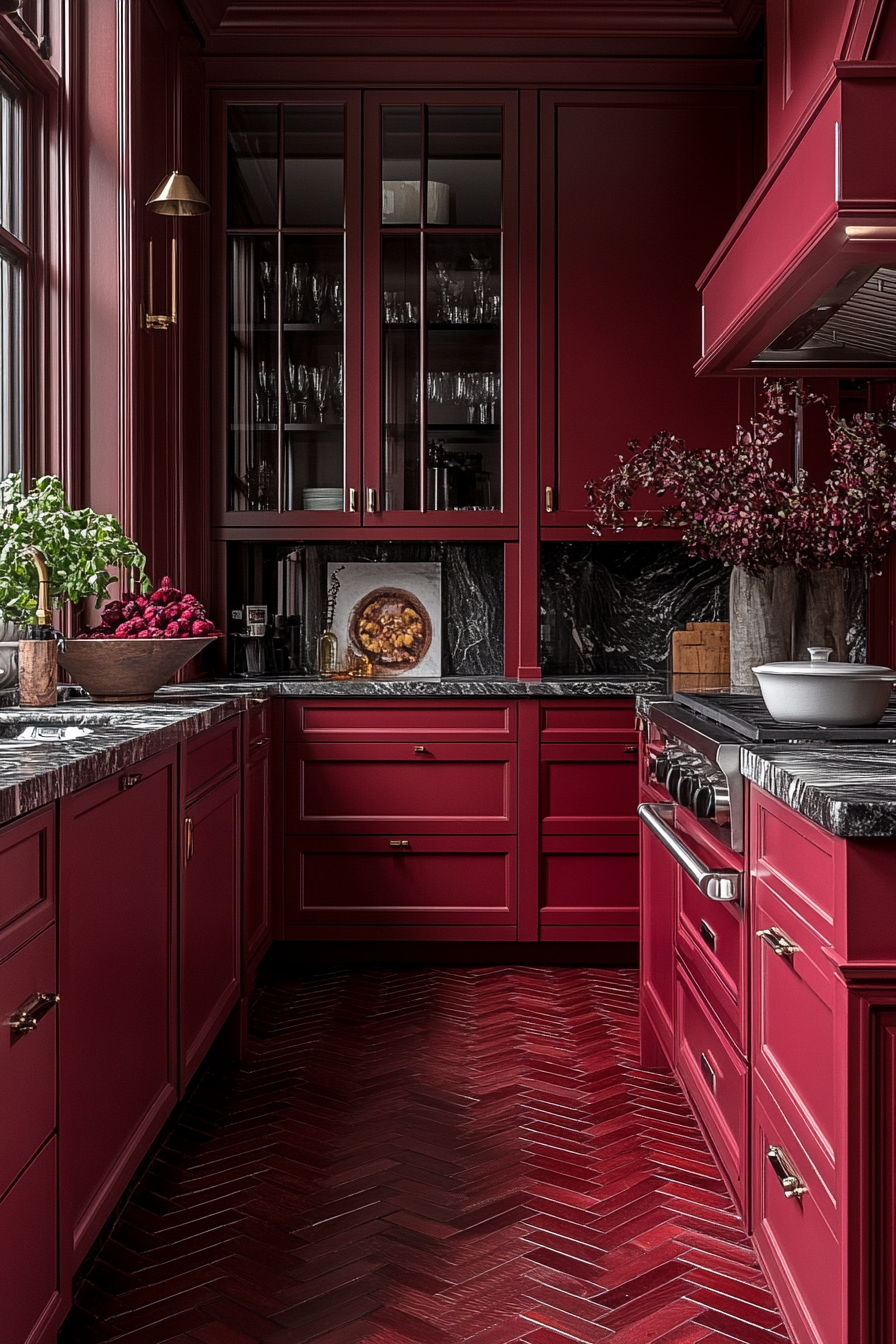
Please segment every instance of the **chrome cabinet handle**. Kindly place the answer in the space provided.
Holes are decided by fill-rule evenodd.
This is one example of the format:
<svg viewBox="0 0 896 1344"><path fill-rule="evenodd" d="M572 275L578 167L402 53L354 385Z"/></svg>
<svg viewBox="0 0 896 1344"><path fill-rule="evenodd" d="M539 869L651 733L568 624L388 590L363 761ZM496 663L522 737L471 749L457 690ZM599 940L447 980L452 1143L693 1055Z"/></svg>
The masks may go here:
<svg viewBox="0 0 896 1344"><path fill-rule="evenodd" d="M792 958L796 952L801 950L799 946L791 940L778 928L773 926L766 929L758 930L756 936L760 939L779 956Z"/></svg>
<svg viewBox="0 0 896 1344"><path fill-rule="evenodd" d="M701 1053L700 1058L700 1064L702 1072L712 1093L715 1094L717 1085L716 1073L705 1053Z"/></svg>
<svg viewBox="0 0 896 1344"><path fill-rule="evenodd" d="M401 849L410 848L410 841L406 839L390 839L389 842L390 847L396 849Z"/></svg>
<svg viewBox="0 0 896 1344"><path fill-rule="evenodd" d="M119 785L120 791L126 791L134 787L140 783L142 779L142 774L136 773L134 774L124 775L120 777Z"/></svg>
<svg viewBox="0 0 896 1344"><path fill-rule="evenodd" d="M184 855L185 863L187 863L192 859L194 852L194 822L192 818L188 816L184 818Z"/></svg>
<svg viewBox="0 0 896 1344"><path fill-rule="evenodd" d="M59 1001L60 996L53 992L38 992L33 994L11 1015L6 1024L15 1034L24 1034L35 1030L41 1020Z"/></svg>
<svg viewBox="0 0 896 1344"><path fill-rule="evenodd" d="M710 900L735 903L741 900L742 875L738 870L710 869L687 848L665 820L674 818L674 806L670 804L645 804L638 806L638 816L683 869L702 893Z"/></svg>
<svg viewBox="0 0 896 1344"><path fill-rule="evenodd" d="M776 1145L771 1145L767 1148L766 1156L783 1189L786 1198L796 1197L800 1200L808 1191L808 1187L797 1172L783 1148Z"/></svg>

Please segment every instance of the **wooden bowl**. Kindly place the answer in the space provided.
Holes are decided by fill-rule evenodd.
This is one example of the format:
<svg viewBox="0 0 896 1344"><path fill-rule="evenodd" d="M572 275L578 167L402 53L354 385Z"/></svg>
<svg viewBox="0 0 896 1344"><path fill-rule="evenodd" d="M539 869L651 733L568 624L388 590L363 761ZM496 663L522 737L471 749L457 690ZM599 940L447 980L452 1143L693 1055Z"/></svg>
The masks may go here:
<svg viewBox="0 0 896 1344"><path fill-rule="evenodd" d="M182 667L213 641L217 636L199 638L130 640L120 639L67 641L64 652L58 652L58 662L96 702L113 703L148 701Z"/></svg>
<svg viewBox="0 0 896 1344"><path fill-rule="evenodd" d="M369 658L373 666L375 676L382 677L400 676L412 670L422 661L429 649L432 641L432 626L429 614L421 600L406 590L387 587L382 587L370 591L357 602L350 615L348 626L349 640L354 651ZM387 661L385 657L366 648L361 639L360 624L366 610L375 602L384 608L411 607L420 616L423 627L423 636L417 648L408 659L398 662Z"/></svg>

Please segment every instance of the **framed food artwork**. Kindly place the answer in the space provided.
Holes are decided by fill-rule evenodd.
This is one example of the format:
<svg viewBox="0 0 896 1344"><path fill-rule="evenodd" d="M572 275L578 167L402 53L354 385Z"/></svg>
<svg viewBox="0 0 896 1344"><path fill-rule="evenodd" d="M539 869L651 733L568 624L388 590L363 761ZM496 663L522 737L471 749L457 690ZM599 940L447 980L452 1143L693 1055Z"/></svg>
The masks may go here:
<svg viewBox="0 0 896 1344"><path fill-rule="evenodd" d="M372 663L374 677L437 678L441 676L441 566L437 563L396 563L370 562L328 566L328 587L337 583L332 628L339 645L339 656L349 653L366 656Z"/></svg>

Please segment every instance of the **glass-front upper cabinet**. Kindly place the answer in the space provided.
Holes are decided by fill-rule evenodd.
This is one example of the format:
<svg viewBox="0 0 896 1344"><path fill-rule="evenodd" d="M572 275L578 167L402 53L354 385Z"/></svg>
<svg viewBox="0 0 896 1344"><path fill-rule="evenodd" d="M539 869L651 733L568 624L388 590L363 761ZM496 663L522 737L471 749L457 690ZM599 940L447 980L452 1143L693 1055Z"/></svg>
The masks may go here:
<svg viewBox="0 0 896 1344"><path fill-rule="evenodd" d="M229 104L226 108L226 192L227 418L228 460L224 513L232 523L262 513L324 515L343 526L360 521L360 253L357 223L360 212L360 163L351 164L350 142L359 143L359 103L336 99L314 103ZM348 222L355 217L353 254Z"/></svg>
<svg viewBox="0 0 896 1344"><path fill-rule="evenodd" d="M424 525L429 531L504 525L515 520L516 402L515 360L508 357L507 331L515 331L517 253L514 163L509 164L509 147L516 144L515 105L503 96L439 94L429 102L418 96L369 96L365 108L365 287L368 340L365 349L365 525L391 528Z"/></svg>

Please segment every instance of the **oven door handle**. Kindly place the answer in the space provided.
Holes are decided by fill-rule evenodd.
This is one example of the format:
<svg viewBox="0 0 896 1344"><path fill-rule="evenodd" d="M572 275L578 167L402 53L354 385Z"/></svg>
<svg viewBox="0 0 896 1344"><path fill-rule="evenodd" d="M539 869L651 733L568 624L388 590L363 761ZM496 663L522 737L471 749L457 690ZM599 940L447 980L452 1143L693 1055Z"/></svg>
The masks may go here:
<svg viewBox="0 0 896 1344"><path fill-rule="evenodd" d="M698 888L708 899L723 902L739 902L741 898L742 875L738 870L709 868L694 854L688 849L666 820L674 817L675 810L672 804L645 804L638 806L638 816L687 874Z"/></svg>

